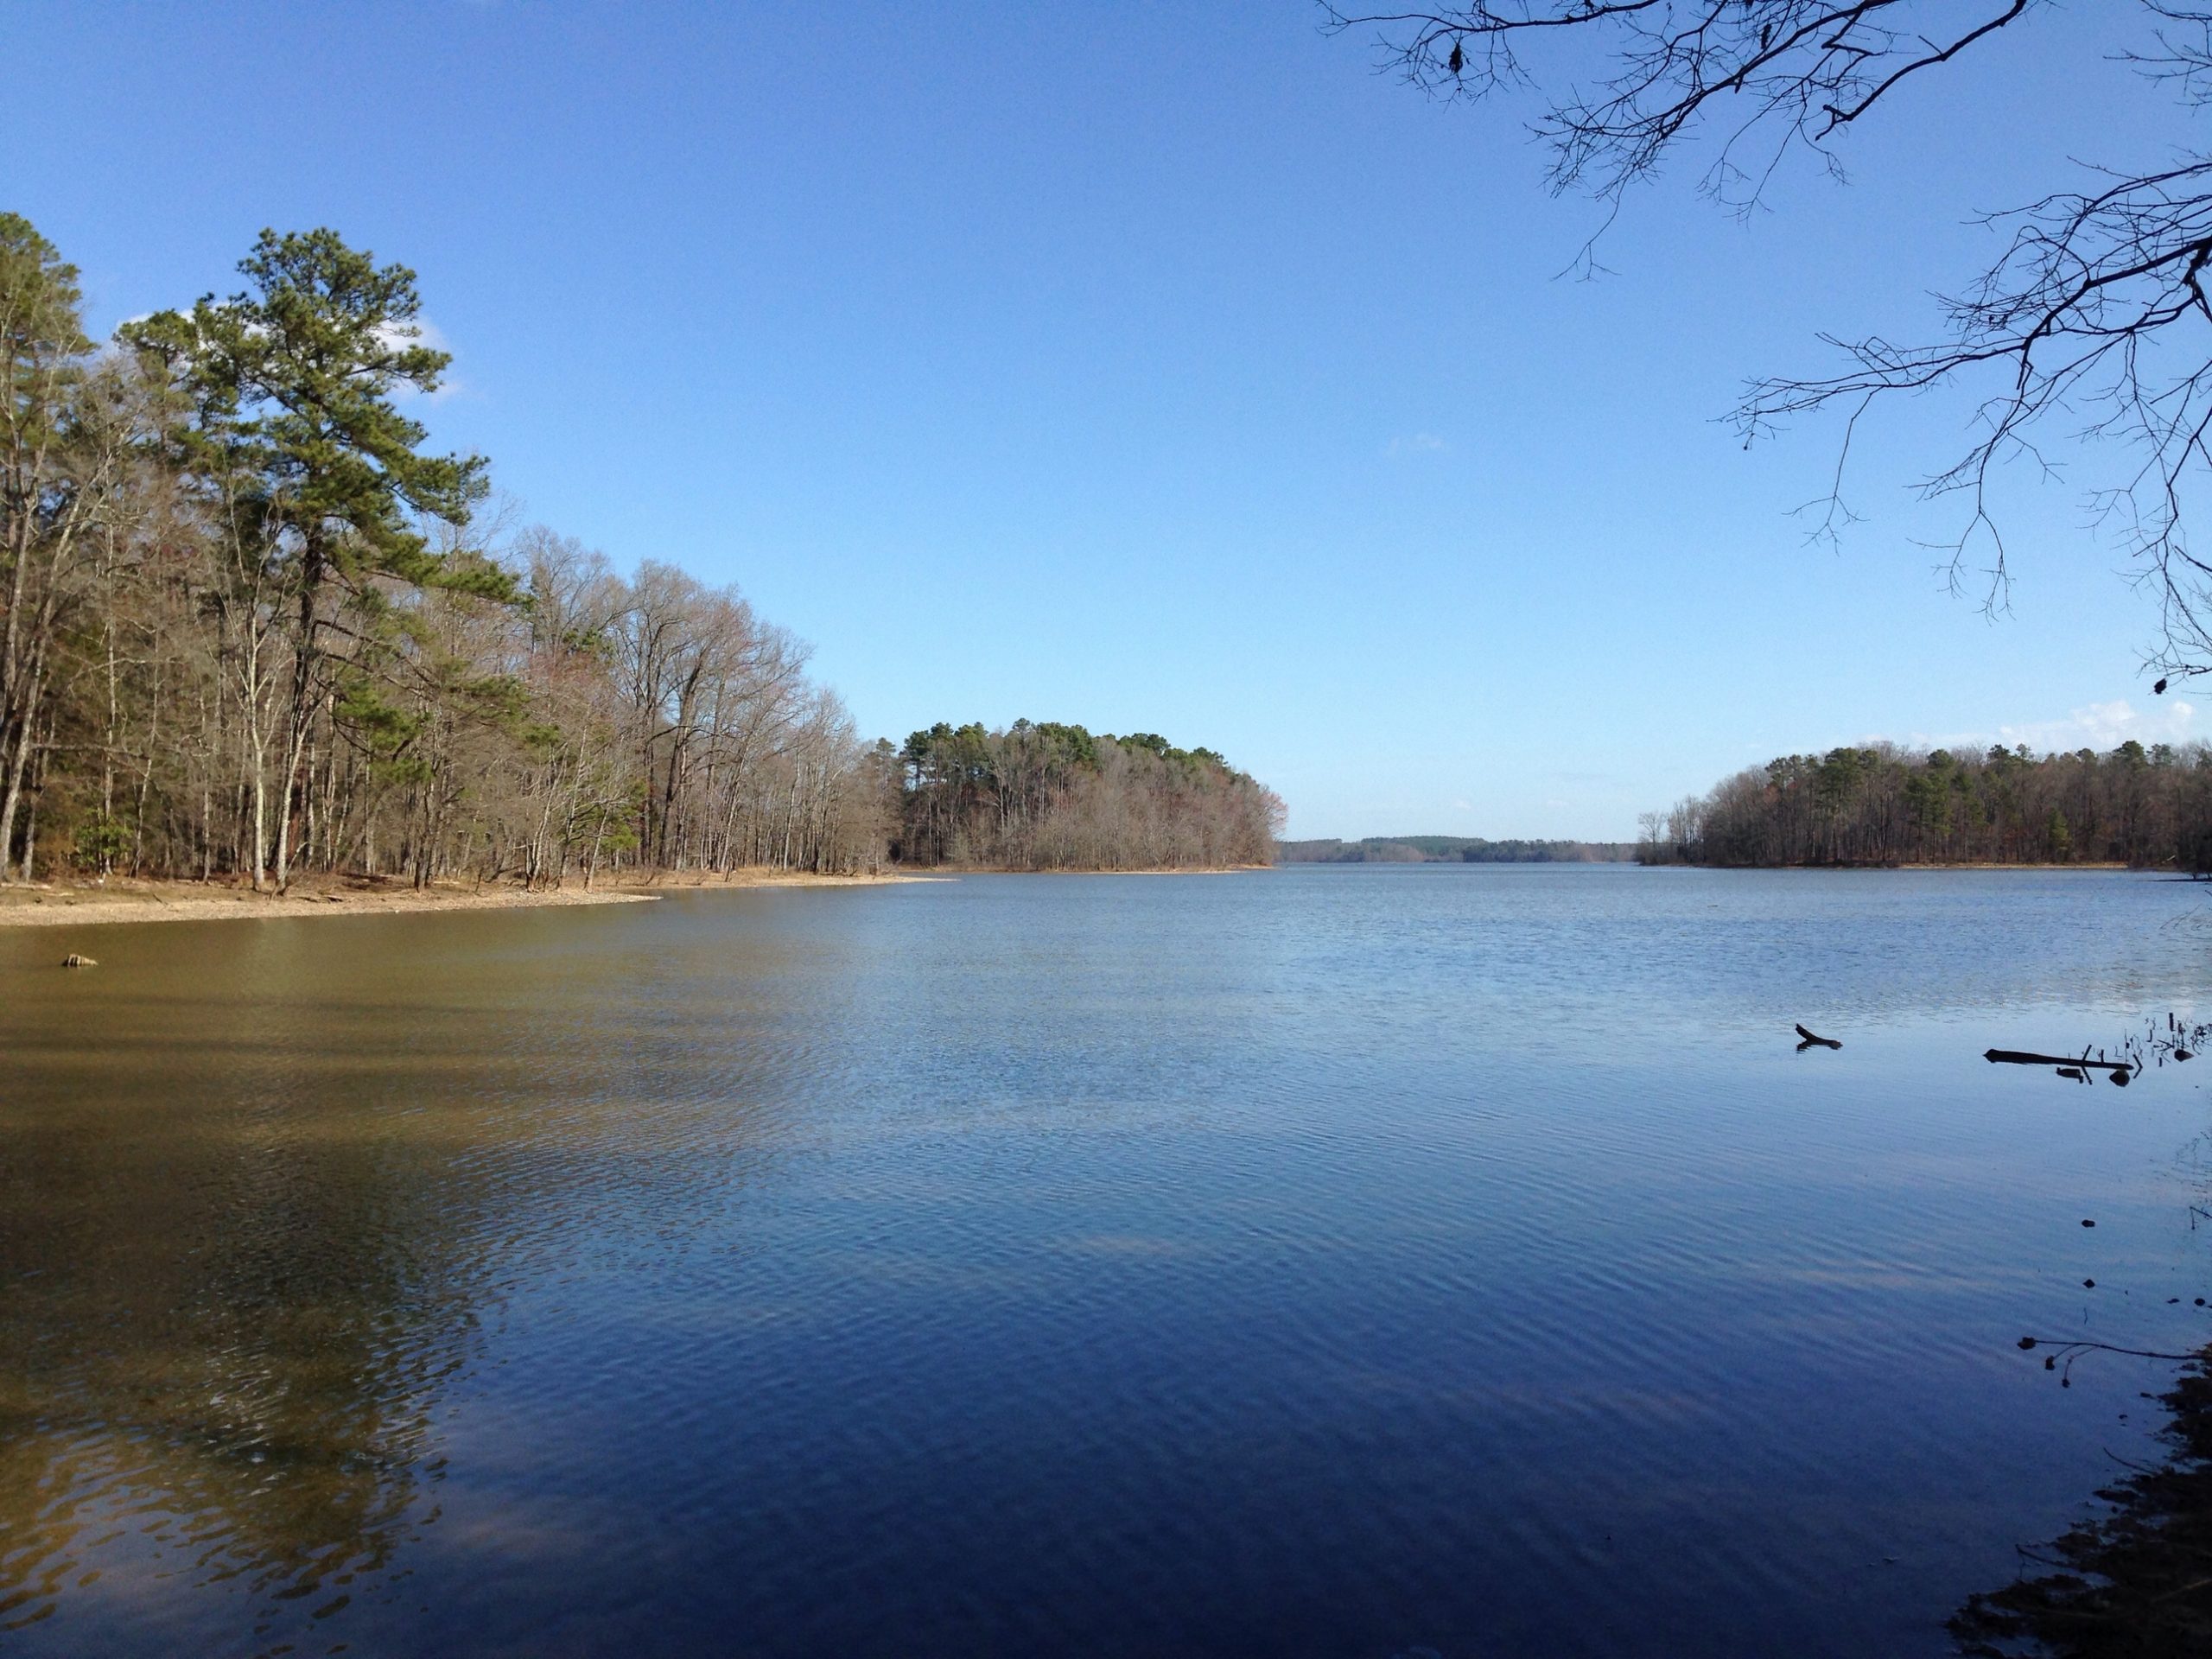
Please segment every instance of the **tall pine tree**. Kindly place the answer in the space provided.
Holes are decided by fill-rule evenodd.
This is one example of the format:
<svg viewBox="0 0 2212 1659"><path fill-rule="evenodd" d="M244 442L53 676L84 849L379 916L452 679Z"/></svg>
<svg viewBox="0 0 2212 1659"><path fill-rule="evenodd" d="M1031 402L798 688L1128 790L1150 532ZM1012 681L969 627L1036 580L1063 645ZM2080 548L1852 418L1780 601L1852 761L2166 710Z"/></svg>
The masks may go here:
<svg viewBox="0 0 2212 1659"><path fill-rule="evenodd" d="M483 458L424 453L427 430L393 402L403 389L427 394L438 387L451 356L423 343L415 272L397 264L380 266L327 228L300 234L264 232L240 268L250 288L223 302L206 296L188 313L162 312L124 329L124 342L161 358L195 410L201 437L251 475L248 489L225 486L250 517L263 567L290 621L292 661L280 763L274 879L280 890L287 884L303 757L315 709L332 691L349 632L382 610L385 583L504 591L504 580L482 562L441 556L422 530L425 519L464 525L486 489Z"/></svg>

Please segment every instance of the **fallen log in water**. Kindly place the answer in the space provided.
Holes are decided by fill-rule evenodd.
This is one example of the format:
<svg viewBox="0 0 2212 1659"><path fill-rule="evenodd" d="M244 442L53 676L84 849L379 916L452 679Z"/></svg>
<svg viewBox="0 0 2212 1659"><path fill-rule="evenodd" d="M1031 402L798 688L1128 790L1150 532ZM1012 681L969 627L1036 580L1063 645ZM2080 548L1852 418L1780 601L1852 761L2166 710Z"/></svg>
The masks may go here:
<svg viewBox="0 0 2212 1659"><path fill-rule="evenodd" d="M2131 1061L2115 1062L2071 1056L2053 1056L1993 1048L1985 1052L1985 1059L1992 1063L2050 1066L2060 1069L2061 1075L2081 1075L2090 1070L2101 1069L2107 1071L2113 1083L2123 1087L2129 1083L2137 1066Z"/></svg>
<svg viewBox="0 0 2212 1659"><path fill-rule="evenodd" d="M1801 1023L1795 1026L1795 1031L1801 1039L1800 1051L1806 1047L1818 1046L1838 1051L1842 1046L1839 1040L1832 1039L1816 1035Z"/></svg>

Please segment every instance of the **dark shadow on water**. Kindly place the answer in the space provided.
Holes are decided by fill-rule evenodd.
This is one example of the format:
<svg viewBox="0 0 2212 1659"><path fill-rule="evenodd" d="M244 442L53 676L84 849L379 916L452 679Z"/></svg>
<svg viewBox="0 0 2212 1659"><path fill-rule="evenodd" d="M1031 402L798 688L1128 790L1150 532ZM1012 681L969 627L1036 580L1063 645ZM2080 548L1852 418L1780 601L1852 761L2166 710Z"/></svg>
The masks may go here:
<svg viewBox="0 0 2212 1659"><path fill-rule="evenodd" d="M2024 1575L2002 1589L1974 1594L1952 1618L1949 1627L1964 1653L1974 1656L2056 1655L2064 1659L2197 1659L2212 1652L2212 1347L2192 1360L2162 1401L2172 1418L2162 1433L2173 1452L2166 1464L2139 1469L2097 1494L2104 1508L2048 1545L2024 1551Z"/></svg>
<svg viewBox="0 0 2212 1659"><path fill-rule="evenodd" d="M2180 1362L2177 1380L2158 1400L2168 1417L2159 1433L2171 1455L2158 1465L2126 1464L2126 1476L2094 1493L2098 1509L2050 1542L2021 1548L2020 1574L2008 1586L1970 1595L1948 1624L1960 1652L1982 1659L2051 1656L2057 1659L2197 1659L2212 1655L2212 1344L2189 1355L2063 1338L2026 1336L2018 1347L2042 1352L2043 1365L2067 1386L2075 1363L2108 1353ZM2084 1083L2101 1068L2117 1084L2171 1063L2187 1063L2212 1042L2212 1024L2188 1022L2170 1013L2122 1039L2108 1060L2106 1049L2084 1047L2079 1058L1990 1050L1989 1061L2053 1067L2058 1077ZM2204 1210L2190 1205L2191 1227Z"/></svg>

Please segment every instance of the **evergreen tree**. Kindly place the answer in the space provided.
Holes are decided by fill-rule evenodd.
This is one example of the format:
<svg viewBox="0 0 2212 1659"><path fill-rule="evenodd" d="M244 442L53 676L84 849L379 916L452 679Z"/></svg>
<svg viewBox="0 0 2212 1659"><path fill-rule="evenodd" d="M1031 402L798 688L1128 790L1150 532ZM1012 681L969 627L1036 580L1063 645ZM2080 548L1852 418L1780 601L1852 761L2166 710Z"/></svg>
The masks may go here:
<svg viewBox="0 0 2212 1659"><path fill-rule="evenodd" d="M342 629L339 611L348 604L371 620L385 608L384 583L510 593L507 579L482 561L454 561L435 552L421 525L425 518L463 525L486 489L483 459L423 453L427 431L392 402L400 390L435 391L451 357L423 343L415 273L398 264L380 266L327 229L282 235L266 230L240 268L251 287L224 302L205 296L188 313L162 312L124 330L125 340L165 360L230 458L246 461L256 476L247 497L264 555L290 609L292 664L282 763L274 875L280 890L288 883L296 789L313 715L334 687L331 634Z"/></svg>

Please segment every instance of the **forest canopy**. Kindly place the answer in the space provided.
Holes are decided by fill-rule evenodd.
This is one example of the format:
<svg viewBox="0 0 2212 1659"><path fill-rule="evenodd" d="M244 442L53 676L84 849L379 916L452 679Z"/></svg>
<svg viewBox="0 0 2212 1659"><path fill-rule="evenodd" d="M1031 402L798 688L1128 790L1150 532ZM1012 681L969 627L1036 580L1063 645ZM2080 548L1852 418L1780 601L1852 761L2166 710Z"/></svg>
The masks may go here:
<svg viewBox="0 0 2212 1659"><path fill-rule="evenodd" d="M588 884L607 868L723 871L749 865L848 873L897 855L937 864L1125 868L1266 862L1281 804L1216 753L1065 726L931 728L899 751L861 741L837 694L808 677L809 648L741 596L649 557L626 575L603 554L541 526L514 531L493 511L485 458L436 453L410 410L440 386L449 357L425 342L415 273L350 247L333 231L263 235L240 266L244 289L132 321L105 348L86 334L77 271L20 215L0 217L0 880L74 871L234 880L282 889L301 874Z"/></svg>
<svg viewBox="0 0 2212 1659"><path fill-rule="evenodd" d="M2105 754L2088 749L2034 756L2024 747L1991 746L1985 753L1907 750L1885 743L1782 757L1730 777L1706 796L1688 798L1667 812L1643 814L1637 856L1643 861L1735 866L1885 865L1904 863L2107 863L2212 871L2212 746L2145 746L2130 739Z"/></svg>

